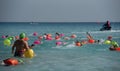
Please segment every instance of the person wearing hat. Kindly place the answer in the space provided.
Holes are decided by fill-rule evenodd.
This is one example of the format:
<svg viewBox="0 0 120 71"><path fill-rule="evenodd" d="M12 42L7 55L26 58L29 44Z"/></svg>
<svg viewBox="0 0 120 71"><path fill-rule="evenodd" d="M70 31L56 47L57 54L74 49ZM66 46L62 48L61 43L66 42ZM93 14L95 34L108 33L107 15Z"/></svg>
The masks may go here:
<svg viewBox="0 0 120 71"><path fill-rule="evenodd" d="M29 48L27 41L22 40L24 37L25 39L26 34L25 36L25 33L21 33L19 36L19 39L15 41L12 47L12 55L13 53L15 57L25 57L23 55L25 50L28 50Z"/></svg>

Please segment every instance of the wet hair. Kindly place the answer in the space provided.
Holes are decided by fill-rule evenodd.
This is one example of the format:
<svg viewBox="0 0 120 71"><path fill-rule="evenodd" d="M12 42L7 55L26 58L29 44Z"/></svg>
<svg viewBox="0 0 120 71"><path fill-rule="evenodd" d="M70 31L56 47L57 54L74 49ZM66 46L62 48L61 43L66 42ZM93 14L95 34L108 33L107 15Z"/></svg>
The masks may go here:
<svg viewBox="0 0 120 71"><path fill-rule="evenodd" d="M56 33L57 35L61 35L57 32Z"/></svg>
<svg viewBox="0 0 120 71"><path fill-rule="evenodd" d="M33 46L35 46L35 44L30 45Z"/></svg>

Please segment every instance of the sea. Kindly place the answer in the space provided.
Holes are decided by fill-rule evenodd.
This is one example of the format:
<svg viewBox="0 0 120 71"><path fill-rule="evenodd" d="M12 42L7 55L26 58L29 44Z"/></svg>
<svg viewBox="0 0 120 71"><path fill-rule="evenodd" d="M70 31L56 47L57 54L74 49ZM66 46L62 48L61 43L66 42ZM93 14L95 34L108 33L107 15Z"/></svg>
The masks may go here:
<svg viewBox="0 0 120 71"><path fill-rule="evenodd" d="M0 71L120 71L120 51L110 51L109 48L112 45L102 43L100 44L96 43L90 44L86 44L80 47L76 46L75 46L74 42L77 40L86 40L87 38L86 32L89 32L92 37L96 40L105 40L109 37L107 36L112 36L112 40L116 41L120 46L120 22L111 22L111 25L112 29L108 31L100 31L100 29L105 22L0 22L0 62L1 62L5 59L13 57L12 53L11 52L11 46L8 46L4 45L4 40L6 39L1 37L6 35L11 36L19 36L19 34L24 32L29 39L28 42L29 45L33 44L34 41L38 39L38 36L43 35L46 33L48 33L52 35L52 38L54 38L56 32L64 34L64 36L59 40L54 40L56 39L50 40L41 40L41 44L35 45L35 47L33 49L36 56L32 58L18 58L22 60L25 63L14 66L5 66L1 64L0 65ZM56 42L58 41L65 42L66 44L58 46L56 46ZM75 38L72 38L70 37L73 33L74 34L78 37ZM64 37L69 37L69 39L70 40L65 40ZM35 31L37 34L35 37L33 34ZM14 40L12 40L11 43L12 45L14 42Z"/></svg>

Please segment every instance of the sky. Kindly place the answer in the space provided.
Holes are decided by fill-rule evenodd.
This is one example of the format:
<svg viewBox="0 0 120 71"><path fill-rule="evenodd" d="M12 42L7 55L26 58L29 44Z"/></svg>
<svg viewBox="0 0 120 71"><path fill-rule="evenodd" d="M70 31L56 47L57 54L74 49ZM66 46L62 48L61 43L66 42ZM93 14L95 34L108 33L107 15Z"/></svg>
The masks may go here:
<svg viewBox="0 0 120 71"><path fill-rule="evenodd" d="M120 22L120 0L0 0L0 22L104 22L108 20L112 22Z"/></svg>

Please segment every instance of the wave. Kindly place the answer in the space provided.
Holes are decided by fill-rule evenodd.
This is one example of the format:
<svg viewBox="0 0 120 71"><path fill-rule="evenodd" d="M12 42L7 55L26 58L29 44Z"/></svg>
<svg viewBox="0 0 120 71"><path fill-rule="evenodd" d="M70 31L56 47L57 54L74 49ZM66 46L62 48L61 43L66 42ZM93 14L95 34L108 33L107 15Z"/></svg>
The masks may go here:
<svg viewBox="0 0 120 71"><path fill-rule="evenodd" d="M89 31L89 33L112 33L110 32L115 33L120 32L120 30L112 30L108 31ZM82 34L83 33L83 34L87 32L71 32L71 33L78 34Z"/></svg>
<svg viewBox="0 0 120 71"><path fill-rule="evenodd" d="M111 30L111 32L120 32L120 30Z"/></svg>
<svg viewBox="0 0 120 71"><path fill-rule="evenodd" d="M51 48L55 48L64 49L70 49L76 47L74 41L73 43L69 44L71 43L68 43L64 45L53 47Z"/></svg>
<svg viewBox="0 0 120 71"><path fill-rule="evenodd" d="M36 22L32 22L28 24L34 24L32 25L40 24Z"/></svg>

